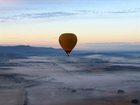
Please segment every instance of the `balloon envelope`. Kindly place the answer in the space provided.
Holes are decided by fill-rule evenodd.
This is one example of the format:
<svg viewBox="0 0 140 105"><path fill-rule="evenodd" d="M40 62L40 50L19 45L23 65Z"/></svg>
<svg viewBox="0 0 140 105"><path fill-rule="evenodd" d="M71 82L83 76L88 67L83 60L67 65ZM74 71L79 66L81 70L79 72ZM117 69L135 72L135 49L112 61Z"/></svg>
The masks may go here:
<svg viewBox="0 0 140 105"><path fill-rule="evenodd" d="M70 54L70 53L73 49L77 43L77 38L75 34L71 33L65 33L61 35L60 34L59 41L59 42L61 46L68 55Z"/></svg>

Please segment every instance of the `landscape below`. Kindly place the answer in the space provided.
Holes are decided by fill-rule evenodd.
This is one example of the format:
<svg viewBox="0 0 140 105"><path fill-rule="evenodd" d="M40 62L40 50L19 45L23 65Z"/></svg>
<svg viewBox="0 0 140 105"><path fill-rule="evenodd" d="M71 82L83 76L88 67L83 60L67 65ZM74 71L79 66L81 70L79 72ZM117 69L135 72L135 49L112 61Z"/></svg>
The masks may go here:
<svg viewBox="0 0 140 105"><path fill-rule="evenodd" d="M13 96L13 93L17 92L24 96L24 105L85 105L130 105L139 104L140 98L140 51L100 51L74 50L69 58L65 53L62 49L49 48L45 47L37 47L25 46L21 45L19 46L0 46L0 93L3 93L3 91L8 91L11 95L11 99L17 96ZM0 95L0 99L5 98L4 95ZM0 100L0 105L3 105L3 102ZM21 100L16 102L22 102ZM18 104L21 105L21 103Z"/></svg>

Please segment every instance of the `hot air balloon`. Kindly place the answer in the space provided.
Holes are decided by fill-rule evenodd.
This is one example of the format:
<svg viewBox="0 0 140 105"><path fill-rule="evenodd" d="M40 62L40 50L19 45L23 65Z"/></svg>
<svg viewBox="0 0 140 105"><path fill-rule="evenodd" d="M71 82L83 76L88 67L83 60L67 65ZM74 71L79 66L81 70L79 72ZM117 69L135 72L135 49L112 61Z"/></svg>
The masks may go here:
<svg viewBox="0 0 140 105"><path fill-rule="evenodd" d="M67 54L69 57L69 55L77 43L77 38L75 34L71 33L65 33L61 34L59 38L59 42L61 46Z"/></svg>

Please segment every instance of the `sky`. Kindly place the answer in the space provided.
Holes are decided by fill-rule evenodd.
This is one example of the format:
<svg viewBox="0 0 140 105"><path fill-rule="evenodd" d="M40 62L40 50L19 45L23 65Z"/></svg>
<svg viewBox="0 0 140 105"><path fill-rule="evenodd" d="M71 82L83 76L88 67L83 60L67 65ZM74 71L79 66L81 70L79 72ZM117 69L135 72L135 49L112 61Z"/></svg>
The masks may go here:
<svg viewBox="0 0 140 105"><path fill-rule="evenodd" d="M42 46L59 47L58 38L63 33L75 33L78 38L78 44L80 48L82 45L92 43L108 43L123 42L140 43L140 0L0 0L0 45L25 45Z"/></svg>

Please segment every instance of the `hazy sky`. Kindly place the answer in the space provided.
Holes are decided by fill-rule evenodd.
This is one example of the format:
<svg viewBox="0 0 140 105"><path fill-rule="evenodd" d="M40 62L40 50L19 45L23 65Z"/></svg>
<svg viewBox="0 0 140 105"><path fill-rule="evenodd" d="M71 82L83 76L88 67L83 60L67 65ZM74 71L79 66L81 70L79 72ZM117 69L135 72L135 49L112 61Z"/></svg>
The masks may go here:
<svg viewBox="0 0 140 105"><path fill-rule="evenodd" d="M116 42L140 42L140 0L0 0L0 45L6 45L25 44L47 46L58 46L58 38L61 33L70 32L75 33L78 37L79 44L93 43Z"/></svg>

